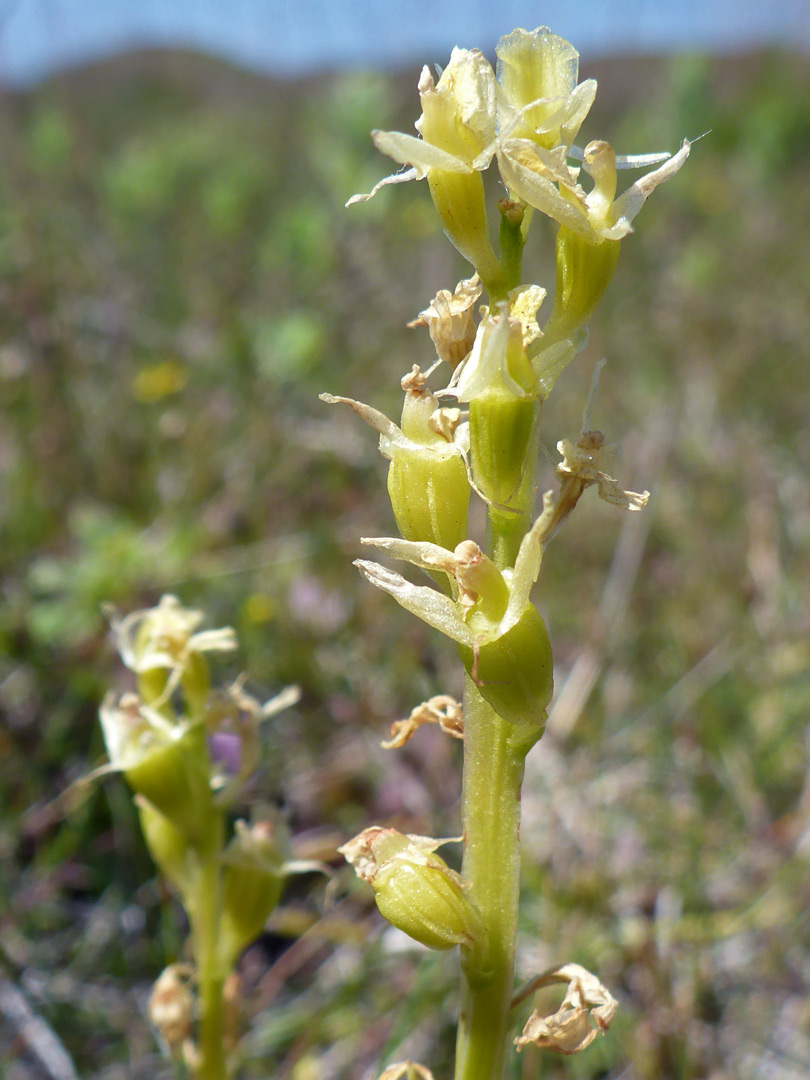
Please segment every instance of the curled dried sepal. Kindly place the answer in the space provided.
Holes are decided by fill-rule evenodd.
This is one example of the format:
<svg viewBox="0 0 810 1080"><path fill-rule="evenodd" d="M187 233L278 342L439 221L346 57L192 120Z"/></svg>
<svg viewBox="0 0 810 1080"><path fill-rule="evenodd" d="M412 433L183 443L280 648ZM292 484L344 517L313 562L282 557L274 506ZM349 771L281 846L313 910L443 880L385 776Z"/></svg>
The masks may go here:
<svg viewBox="0 0 810 1080"><path fill-rule="evenodd" d="M404 833L375 826L367 829L338 849L354 869L358 876L372 886L379 912L394 926L426 946L439 950L448 950L458 945L472 949L484 941L486 933L477 910L466 894L470 886L435 853L436 848L450 841Z"/></svg>
<svg viewBox="0 0 810 1080"><path fill-rule="evenodd" d="M189 985L195 973L191 964L172 964L165 969L154 984L147 1006L149 1020L154 1025L172 1057L177 1060L183 1057L190 1048L194 1007L194 999Z"/></svg>
<svg viewBox="0 0 810 1080"><path fill-rule="evenodd" d="M377 1080L434 1080L431 1070L421 1064L408 1061L388 1065Z"/></svg>
<svg viewBox="0 0 810 1080"><path fill-rule="evenodd" d="M582 490L596 483L599 497L607 502L627 510L636 511L643 509L649 498L649 491L637 492L621 489L613 474L620 450L617 444L606 444L604 434L599 431L585 431L580 433L576 444L572 444L567 440L558 441L557 448L563 459L555 471L563 486L578 487Z"/></svg>
<svg viewBox="0 0 810 1080"><path fill-rule="evenodd" d="M413 736L420 726L427 723L436 723L444 733L458 739L463 739L463 720L461 703L446 695L437 695L415 707L407 719L396 721L391 725L390 731L391 739L380 743L384 749L400 748Z"/></svg>
<svg viewBox="0 0 810 1080"><path fill-rule="evenodd" d="M517 996L515 1003L540 987L555 983L567 983L567 990L560 1008L553 1014L543 1017L537 1009L531 1014L520 1037L514 1041L519 1051L528 1044L569 1056L585 1049L597 1036L607 1031L615 1015L618 1003L598 978L581 966L573 963L562 966L532 980L528 987Z"/></svg>
<svg viewBox="0 0 810 1080"><path fill-rule="evenodd" d="M575 445L566 439L558 442L557 447L563 459L555 470L561 485L558 493L546 492L543 498L543 512L534 527L542 546L553 537L562 523L574 509L585 490L595 484L600 498L609 503L630 511L639 511L648 503L649 491L635 492L620 488L615 476L616 466L621 451L617 444L606 444L603 432L592 429L590 415L598 390L600 372L605 363L602 359L595 368L582 419L582 427Z"/></svg>
<svg viewBox="0 0 810 1080"><path fill-rule="evenodd" d="M471 310L483 291L477 273L472 278L460 281L452 293L448 290L439 290L427 308L421 312L418 319L408 324L412 328L426 325L440 361L446 361L454 369L466 358L472 348L476 333Z"/></svg>

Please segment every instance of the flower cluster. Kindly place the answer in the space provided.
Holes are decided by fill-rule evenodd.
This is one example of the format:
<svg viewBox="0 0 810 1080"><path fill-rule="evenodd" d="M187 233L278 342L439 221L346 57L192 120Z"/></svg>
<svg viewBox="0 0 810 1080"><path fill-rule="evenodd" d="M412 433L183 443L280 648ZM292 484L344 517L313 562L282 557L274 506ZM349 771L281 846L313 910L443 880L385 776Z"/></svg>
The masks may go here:
<svg viewBox="0 0 810 1080"><path fill-rule="evenodd" d="M99 712L109 763L95 773L121 772L132 790L147 847L164 880L177 892L191 922L196 964L170 965L157 981L149 1003L149 1013L169 1054L203 1075L193 1034L195 1013L199 1012L200 1045L211 1044L210 1023L219 1024L220 1010L210 1005L212 979L220 996L241 951L259 935L280 898L286 876L323 867L319 864L291 860L287 827L277 812L265 810L250 821L236 820L231 838L226 837L226 815L242 796L259 760L259 728L264 720L298 701L298 687L289 687L263 705L244 691L242 678L224 689L212 688L206 653L235 651L237 639L233 629L199 630L204 613L185 608L175 596L165 595L156 606L122 617L108 611L121 658L136 678L136 690L106 696ZM199 985L199 998L207 1003L197 1009L193 991Z"/></svg>
<svg viewBox="0 0 810 1080"><path fill-rule="evenodd" d="M574 142L595 98L596 82L590 79L578 84L578 53L568 42L542 27L530 32L519 28L501 39L496 48L497 74L479 51L456 48L437 83L426 65L417 83L423 112L416 124L418 136L380 130L373 133L376 148L406 168L380 181L369 195L355 195L349 203L366 200L386 185L426 177L437 211L454 245L481 270L484 281L499 280L498 262L486 235L486 212L478 176L495 160L510 197L545 214L592 245L619 240L633 230L631 223L654 188L680 170L691 149L687 139L675 155L655 154L619 159L607 141L595 140L580 149ZM658 165L617 197L617 167ZM591 179L588 190L581 185L582 172Z"/></svg>
<svg viewBox="0 0 810 1080"><path fill-rule="evenodd" d="M427 722L464 742L462 874L453 870L435 853L442 841L372 825L339 850L371 889L382 915L416 940L437 950L460 946L464 985L457 1075L503 1075L502 1048L508 1031L517 921L520 787L525 756L543 733L553 690L552 653L546 626L531 597L548 545L591 486L604 501L631 511L642 510L650 493L625 490L616 476L617 449L590 422L601 363L594 374L578 437L557 440L556 489L545 491L537 514L542 404L562 372L587 343L587 323L612 279L622 242L651 192L679 171L691 152L687 139L676 152L620 157L606 140L575 143L596 95L594 80L578 81L578 54L568 42L543 28L515 31L498 42L496 70L478 50L457 49L437 79L426 66L418 82L421 110L414 134L375 130L374 145L401 168L349 203L363 202L388 185L425 178L441 227L475 272L452 289L440 289L410 326L427 328L436 356L424 370L417 365L401 380L405 398L399 424L355 398L320 395L326 403L347 405L378 433L380 450L389 461L388 491L399 536L364 539L382 555L426 573L434 583L414 582L386 564L360 559L355 563L365 579L455 644L466 672L463 708L449 695L436 694L393 725L385 748L401 747ZM517 1043L570 1054L586 1048L611 1022L617 1004L596 978L574 963L534 980L533 987L564 981L569 989L556 1014L533 1013ZM522 279L522 255L533 221L543 215L556 226L554 300L544 308L548 290ZM507 197L499 199L498 245L492 245L482 173L495 165ZM471 491L486 504L486 548L471 538ZM423 1067L402 1061L382 1075L423 1076ZM650 170L620 191L619 169ZM441 389L430 390L427 378L446 376Z"/></svg>

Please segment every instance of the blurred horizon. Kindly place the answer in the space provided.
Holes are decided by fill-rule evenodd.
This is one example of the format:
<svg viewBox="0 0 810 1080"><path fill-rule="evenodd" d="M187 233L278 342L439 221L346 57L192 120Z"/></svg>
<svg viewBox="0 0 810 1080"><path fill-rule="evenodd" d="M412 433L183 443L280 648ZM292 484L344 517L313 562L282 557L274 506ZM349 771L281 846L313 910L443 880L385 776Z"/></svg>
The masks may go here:
<svg viewBox="0 0 810 1080"><path fill-rule="evenodd" d="M191 49L224 59L244 68L277 77L303 76L351 67L392 68L444 59L454 45L490 50L499 36L520 24L532 30L539 22L576 43L585 59L623 54L677 53L682 51L737 52L780 46L810 51L810 6L806 0L791 0L769 7L749 0L731 6L726 0L700 5L688 0L672 4L641 0L594 5L582 0L551 0L540 7L529 0L508 0L496 10L482 0L454 0L436 5L435 0L300 0L294 7L284 0L176 0L171 4L150 0L133 5L120 0L6 0L0 7L0 84L12 88L28 87L56 73L124 53L150 48Z"/></svg>

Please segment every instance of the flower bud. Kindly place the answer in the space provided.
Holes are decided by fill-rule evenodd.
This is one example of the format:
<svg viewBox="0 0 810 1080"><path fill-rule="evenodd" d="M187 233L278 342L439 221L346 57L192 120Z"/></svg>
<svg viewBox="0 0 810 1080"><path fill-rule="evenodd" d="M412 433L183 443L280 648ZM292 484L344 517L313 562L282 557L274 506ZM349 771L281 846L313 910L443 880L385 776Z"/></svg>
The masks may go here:
<svg viewBox="0 0 810 1080"><path fill-rule="evenodd" d="M402 834L395 830L370 827L339 849L358 875L373 886L377 908L390 923L424 945L439 950L447 950L459 945L469 948L481 942L485 932L479 914L466 894L467 883L434 852L442 842L429 838Z"/></svg>
<svg viewBox="0 0 810 1080"><path fill-rule="evenodd" d="M503 634L474 647L459 644L458 651L464 665L482 696L502 718L517 726L536 725L541 735L545 725L547 708L553 692L553 666L551 649L545 624L534 606L530 603L514 626Z"/></svg>
<svg viewBox="0 0 810 1080"><path fill-rule="evenodd" d="M280 898L284 881L284 861L290 844L286 827L280 819L272 821L262 821L249 825L243 820L235 823L235 836L225 851L219 948L224 963L229 966L234 962L243 949L258 937Z"/></svg>

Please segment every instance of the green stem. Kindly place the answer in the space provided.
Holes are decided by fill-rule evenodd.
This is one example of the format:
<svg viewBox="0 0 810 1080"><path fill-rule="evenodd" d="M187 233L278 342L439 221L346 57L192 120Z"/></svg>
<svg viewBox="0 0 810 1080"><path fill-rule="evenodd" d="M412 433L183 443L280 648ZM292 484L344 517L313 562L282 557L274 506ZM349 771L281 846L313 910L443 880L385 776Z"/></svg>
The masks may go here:
<svg viewBox="0 0 810 1080"><path fill-rule="evenodd" d="M472 680L466 677L464 697L465 741L463 804L465 843L463 873L471 885L470 896L478 906L488 934L486 948L474 957L467 955L462 957L462 985L455 1080L499 1080L503 1075L513 982L517 924L520 862L519 844L520 798L526 748L517 748L509 742L514 729L499 717L481 696Z"/></svg>
<svg viewBox="0 0 810 1080"><path fill-rule="evenodd" d="M522 205L507 198L499 200L498 205L500 213L499 238L500 259L505 280L503 288L505 294L521 285L523 249L525 239L522 228L524 216L524 209Z"/></svg>
<svg viewBox="0 0 810 1080"><path fill-rule="evenodd" d="M531 515L527 513L499 513L496 509L490 512L491 556L496 565L501 569L514 566L521 542L532 523Z"/></svg>
<svg viewBox="0 0 810 1080"><path fill-rule="evenodd" d="M195 958L198 977L200 1012L198 1045L200 1061L195 1080L226 1080L228 1074L224 1047L224 1009L223 994L226 973L223 969L218 953L221 906L220 842L213 845L213 854L201 854L194 908L190 912L192 924Z"/></svg>

